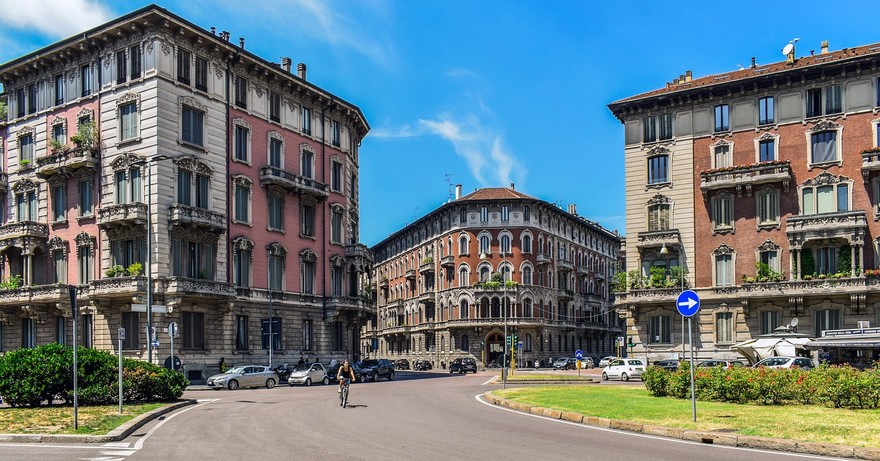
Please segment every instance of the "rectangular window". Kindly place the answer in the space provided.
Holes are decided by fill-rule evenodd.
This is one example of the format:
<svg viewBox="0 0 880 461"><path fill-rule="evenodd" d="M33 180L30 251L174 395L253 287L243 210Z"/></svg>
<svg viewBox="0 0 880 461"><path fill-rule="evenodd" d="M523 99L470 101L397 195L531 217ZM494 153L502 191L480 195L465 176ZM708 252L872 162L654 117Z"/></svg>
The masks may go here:
<svg viewBox="0 0 880 461"><path fill-rule="evenodd" d="M63 250L53 250L52 253L52 258L54 270L54 283L67 283L66 268L66 261L65 254Z"/></svg>
<svg viewBox="0 0 880 461"><path fill-rule="evenodd" d="M277 317L272 317L272 321L270 323L269 319L261 319L260 321L261 345L263 349L269 349L269 338L272 337L272 350L281 350L281 318Z"/></svg>
<svg viewBox="0 0 880 461"><path fill-rule="evenodd" d="M331 123L331 142L333 146L339 147L340 145L341 136L340 129L340 125L338 121L333 120Z"/></svg>
<svg viewBox="0 0 880 461"><path fill-rule="evenodd" d="M817 196L817 213L832 213L837 211L836 206L836 198L834 192L834 186L829 185L827 186L821 186L816 188Z"/></svg>
<svg viewBox="0 0 880 461"><path fill-rule="evenodd" d="M127 267L133 263L137 262L143 264L145 261L144 256L146 253L146 240L142 237L137 239L111 241L111 248L112 264Z"/></svg>
<svg viewBox="0 0 880 461"><path fill-rule="evenodd" d="M834 114L842 112L842 87L838 84L830 85L826 89L825 114Z"/></svg>
<svg viewBox="0 0 880 461"><path fill-rule="evenodd" d="M720 287L723 286L733 286L733 278L732 255L715 255L716 281L715 285Z"/></svg>
<svg viewBox="0 0 880 461"><path fill-rule="evenodd" d="M729 312L724 313L718 313L716 317L716 342L720 344L732 344L734 341L734 330L733 313Z"/></svg>
<svg viewBox="0 0 880 461"><path fill-rule="evenodd" d="M79 216L84 217L93 215L93 183L91 179L88 179L79 181Z"/></svg>
<svg viewBox="0 0 880 461"><path fill-rule="evenodd" d="M250 275L251 261L252 255L251 251L245 250L236 250L234 256L234 282L236 286L247 287L251 285Z"/></svg>
<svg viewBox="0 0 880 461"><path fill-rule="evenodd" d="M312 320L303 320L302 325L302 349L308 351L312 351L314 346L313 341L313 325Z"/></svg>
<svg viewBox="0 0 880 461"><path fill-rule="evenodd" d="M188 85L190 84L190 67L191 55L189 51L178 48L177 63L177 78L178 82Z"/></svg>
<svg viewBox="0 0 880 461"><path fill-rule="evenodd" d="M669 182L668 177L668 155L659 155L648 158L648 184L661 184Z"/></svg>
<svg viewBox="0 0 880 461"><path fill-rule="evenodd" d="M837 131L825 131L811 134L811 163L824 163L837 161L837 146L836 148L837 135Z"/></svg>
<svg viewBox="0 0 880 461"><path fill-rule="evenodd" d="M301 114L302 112L302 121L301 119L302 127L302 133L307 135L311 135L311 109L306 107L302 107Z"/></svg>
<svg viewBox="0 0 880 461"><path fill-rule="evenodd" d="M55 104L60 105L64 103L64 90L65 82L63 73L55 76Z"/></svg>
<svg viewBox="0 0 880 461"><path fill-rule="evenodd" d="M662 315L650 317L649 332L649 343L654 344L670 344L672 340L671 332L672 334L672 317L668 315Z"/></svg>
<svg viewBox="0 0 880 461"><path fill-rule="evenodd" d="M822 88L813 88L806 91L806 117L817 117L822 115Z"/></svg>
<svg viewBox="0 0 880 461"><path fill-rule="evenodd" d="M198 312L182 312L182 329L181 333L182 339L182 348L187 349L205 349L205 328L204 313Z"/></svg>
<svg viewBox="0 0 880 461"><path fill-rule="evenodd" d="M355 199L356 197L356 192L357 178L356 174L352 173L350 177L350 181L348 193L350 198Z"/></svg>
<svg viewBox="0 0 880 461"><path fill-rule="evenodd" d="M248 325L248 316L242 315L237 315L235 323L235 350L249 350Z"/></svg>
<svg viewBox="0 0 880 461"><path fill-rule="evenodd" d="M729 145L720 145L715 147L715 168L723 168L732 166L732 158Z"/></svg>
<svg viewBox="0 0 880 461"><path fill-rule="evenodd" d="M34 83L30 85L28 85L27 90L28 94L27 95L28 114L32 114L36 113L37 109L37 87Z"/></svg>
<svg viewBox="0 0 880 461"><path fill-rule="evenodd" d="M837 212L849 211L849 201L848 184L838 184L837 189Z"/></svg>
<svg viewBox="0 0 880 461"><path fill-rule="evenodd" d="M56 316L56 326L55 331L56 342L63 345L66 344L66 340L67 336L66 331L66 318L63 316Z"/></svg>
<svg viewBox="0 0 880 461"><path fill-rule="evenodd" d="M815 337L819 337L822 336L822 331L840 329L840 309L822 309L815 311L815 319L814 323L815 327Z"/></svg>
<svg viewBox="0 0 880 461"><path fill-rule="evenodd" d="M778 271L779 269L779 262L778 253L775 249L770 251L762 251L760 254L760 262L767 265L771 270Z"/></svg>
<svg viewBox="0 0 880 461"><path fill-rule="evenodd" d="M126 55L125 50L121 50L116 53L116 66L117 80L117 84L121 84L126 82L127 78L126 61Z"/></svg>
<svg viewBox="0 0 880 461"><path fill-rule="evenodd" d="M36 219L37 215L37 210L36 195L35 191L29 191L25 193L16 194L16 217L18 222L31 221Z"/></svg>
<svg viewBox="0 0 880 461"><path fill-rule="evenodd" d="M280 94L273 92L269 92L269 116L271 121L280 122L280 116L281 98Z"/></svg>
<svg viewBox="0 0 880 461"><path fill-rule="evenodd" d="M779 222L778 197L778 193L774 190L769 192L769 190L758 194L758 206L759 224L774 224Z"/></svg>
<svg viewBox="0 0 880 461"><path fill-rule="evenodd" d="M808 215L815 214L814 192L814 188L805 188L802 192L802 211L804 215Z"/></svg>
<svg viewBox="0 0 880 461"><path fill-rule="evenodd" d="M198 208L205 209L209 208L209 200L210 178L206 175L198 174L196 177L196 201L194 206Z"/></svg>
<svg viewBox="0 0 880 461"><path fill-rule="evenodd" d="M235 159L246 162L249 160L248 153L248 144L249 130L245 127L236 124L235 129Z"/></svg>
<svg viewBox="0 0 880 461"><path fill-rule="evenodd" d="M184 105L182 109L181 137L182 141L199 146L204 146L204 121L205 113L190 107Z"/></svg>
<svg viewBox="0 0 880 461"><path fill-rule="evenodd" d="M91 73L89 65L85 65L81 67L80 81L81 83L81 96L85 97L91 95Z"/></svg>
<svg viewBox="0 0 880 461"><path fill-rule="evenodd" d="M268 200L269 228L276 230L284 230L283 207L283 197L269 194Z"/></svg>
<svg viewBox="0 0 880 461"><path fill-rule="evenodd" d="M509 222L509 207L507 206L502 206L501 211L501 221L504 222Z"/></svg>
<svg viewBox="0 0 880 461"><path fill-rule="evenodd" d="M137 105L133 101L132 103L124 104L119 107L120 125L120 139L123 141L130 140L136 138L138 134L137 119Z"/></svg>
<svg viewBox="0 0 880 461"><path fill-rule="evenodd" d="M235 221L245 223L249 222L249 206L250 188L242 185L235 185Z"/></svg>
<svg viewBox="0 0 880 461"><path fill-rule="evenodd" d="M282 291L284 287L283 283L284 279L284 260L281 255L270 254L269 257L269 289L272 291Z"/></svg>
<svg viewBox="0 0 880 461"><path fill-rule="evenodd" d="M714 111L714 131L717 132L725 131L729 130L729 106L725 104L715 106Z"/></svg>
<svg viewBox="0 0 880 461"><path fill-rule="evenodd" d="M672 139L673 135L672 128L672 114L667 113L661 115L659 119L659 140L667 140Z"/></svg>
<svg viewBox="0 0 880 461"><path fill-rule="evenodd" d="M278 168L282 168L282 141L278 139L272 138L269 142L269 165Z"/></svg>
<svg viewBox="0 0 880 461"><path fill-rule="evenodd" d="M669 205L655 205L649 209L649 231L665 230L670 228L670 219L669 215L670 209Z"/></svg>
<svg viewBox="0 0 880 461"><path fill-rule="evenodd" d="M36 320L31 318L23 318L21 325L21 348L36 348Z"/></svg>
<svg viewBox="0 0 880 461"><path fill-rule="evenodd" d="M656 141L656 117L651 116L643 118L643 142L647 143Z"/></svg>
<svg viewBox="0 0 880 461"><path fill-rule="evenodd" d="M207 91L208 75L208 61L204 58L197 56L195 62L195 89L202 91Z"/></svg>
<svg viewBox="0 0 880 461"><path fill-rule="evenodd" d="M25 93L24 88L18 88L16 91L16 99L17 113L17 117L24 117L26 114L26 106Z"/></svg>
<svg viewBox="0 0 880 461"><path fill-rule="evenodd" d="M60 185L52 187L52 198L53 222L66 221L66 194L64 185Z"/></svg>
<svg viewBox="0 0 880 461"><path fill-rule="evenodd" d="M334 191L341 192L343 172L342 164L337 162L333 162L331 166L331 189Z"/></svg>
<svg viewBox="0 0 880 461"><path fill-rule="evenodd" d="M130 65L130 78L133 80L141 77L141 63L140 46L136 45L129 48Z"/></svg>
<svg viewBox="0 0 880 461"><path fill-rule="evenodd" d="M333 210L331 218L331 235L330 241L333 243L342 243L342 213Z"/></svg>
<svg viewBox="0 0 880 461"><path fill-rule="evenodd" d="M79 284L88 284L93 278L92 274L94 270L92 252L91 246L83 245L78 248L77 255L78 253Z"/></svg>
<svg viewBox="0 0 880 461"><path fill-rule="evenodd" d="M776 159L775 150L775 138L770 140L763 140L759 142L759 161L762 162L773 161Z"/></svg>
<svg viewBox="0 0 880 461"><path fill-rule="evenodd" d="M21 136L19 139L20 156L19 161L33 162L34 158L34 139L32 134L27 134L29 135Z"/></svg>
<svg viewBox="0 0 880 461"><path fill-rule="evenodd" d="M303 151L301 161L301 175L307 178L313 178L313 153L307 151Z"/></svg>
<svg viewBox="0 0 880 461"><path fill-rule="evenodd" d="M63 124L57 124L52 126L52 141L62 145L66 144L67 139L66 138L64 126Z"/></svg>
<svg viewBox="0 0 880 461"><path fill-rule="evenodd" d="M178 173L177 202L182 205L190 206L192 202L192 172L185 170L179 170Z"/></svg>
<svg viewBox="0 0 880 461"><path fill-rule="evenodd" d="M760 313L760 334L764 335L773 333L776 328L780 326L780 313L775 311L765 311Z"/></svg>
<svg viewBox="0 0 880 461"><path fill-rule="evenodd" d="M123 341L123 350L136 350L140 348L139 342L140 334L139 313L135 312L122 312L122 326L126 332L125 338Z"/></svg>
<svg viewBox="0 0 880 461"><path fill-rule="evenodd" d="M488 209L486 206L482 206L480 210L480 222L483 223L487 223L489 220L489 216Z"/></svg>
<svg viewBox="0 0 880 461"><path fill-rule="evenodd" d="M93 314L83 314L80 319L82 327L82 346L89 348L93 347Z"/></svg>
<svg viewBox="0 0 880 461"><path fill-rule="evenodd" d="M316 267L314 262L302 262L302 290L304 294L314 294L314 285L315 281Z"/></svg>
<svg viewBox="0 0 880 461"><path fill-rule="evenodd" d="M813 249L815 264L815 269L818 274L833 274L838 272L838 253L836 247L820 247Z"/></svg>
<svg viewBox="0 0 880 461"><path fill-rule="evenodd" d="M207 243L200 243L174 239L171 241L172 275L209 280L214 280L214 268L216 264L215 257L215 249L214 245Z"/></svg>
<svg viewBox="0 0 880 461"><path fill-rule="evenodd" d="M247 108L247 95L248 83L247 79L240 77L235 77L235 105L240 108L245 109Z"/></svg>
<svg viewBox="0 0 880 461"><path fill-rule="evenodd" d="M315 207L310 204L301 204L301 225L302 227L301 232L303 236L314 237L315 235Z"/></svg>
<svg viewBox="0 0 880 461"><path fill-rule="evenodd" d="M759 112L758 117L759 121L759 125L771 124L775 122L775 103L773 97L765 97L759 99Z"/></svg>

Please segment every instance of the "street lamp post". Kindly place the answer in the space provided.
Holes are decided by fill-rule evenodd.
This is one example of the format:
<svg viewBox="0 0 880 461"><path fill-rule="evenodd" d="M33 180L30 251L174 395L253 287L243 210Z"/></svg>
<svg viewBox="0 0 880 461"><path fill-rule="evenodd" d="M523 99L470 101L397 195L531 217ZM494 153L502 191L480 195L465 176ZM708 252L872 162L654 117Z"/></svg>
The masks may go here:
<svg viewBox="0 0 880 461"><path fill-rule="evenodd" d="M271 270L271 253L267 257L267 289L269 334L268 363L269 368L272 369L273 357L274 336L273 325L272 287Z"/></svg>
<svg viewBox="0 0 880 461"><path fill-rule="evenodd" d="M501 305L503 320L504 335L503 342L502 383L502 388L506 388L506 383L508 371L508 349L509 345L508 330L508 315L507 308L509 307L509 303L507 299L507 281L504 276L504 269L507 263L506 252L502 248L501 252L502 258L500 269L502 276L502 291L503 295ZM480 258L481 260L486 261L488 258L485 253L481 253ZM511 271L511 280L512 278L512 269Z"/></svg>
<svg viewBox="0 0 880 461"><path fill-rule="evenodd" d="M152 163L172 158L164 154L158 154L147 158L144 163L147 176L147 228L146 237L147 243L146 266L147 284L146 289L147 293L146 300L147 334L147 358L149 363L153 363L153 357L154 353L153 346L153 325L152 318L153 296L152 245L153 234L152 227Z"/></svg>

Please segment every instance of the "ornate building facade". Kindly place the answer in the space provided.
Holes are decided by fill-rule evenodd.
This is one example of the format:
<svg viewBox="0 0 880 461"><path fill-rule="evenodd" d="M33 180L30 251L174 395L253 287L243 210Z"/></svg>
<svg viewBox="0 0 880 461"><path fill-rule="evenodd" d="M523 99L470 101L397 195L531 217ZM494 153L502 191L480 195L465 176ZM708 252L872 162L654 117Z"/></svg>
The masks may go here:
<svg viewBox="0 0 880 461"><path fill-rule="evenodd" d="M3 186L0 255L3 284L0 288L0 351L55 341L70 344L76 334L79 344L116 351L119 327L126 329L122 354L148 360L148 344L158 341L153 359L160 363L170 354L168 336L162 329L172 320L181 325L176 347L188 377L196 381L217 370L221 357L227 363L266 363L271 340L275 363L306 357L326 359L357 354L360 326L372 311L357 288L371 265L366 247L359 243L358 146L370 128L359 108L308 82L304 63L293 73L290 58L273 64L245 50L244 38L233 44L228 32L207 31L164 9L149 6L0 66L0 76L9 102L3 141ZM148 279L153 279L154 332L148 336L146 314L136 306L148 302ZM79 330L73 332L68 287L76 287Z"/></svg>
<svg viewBox="0 0 880 461"><path fill-rule="evenodd" d="M608 354L619 332L618 319L611 309L609 282L613 276L620 247L619 235L577 215L572 204L568 212L511 188L483 188L463 197L458 185L455 198L371 248L375 262L372 273L377 292L377 318L373 324L366 326L362 345L365 355L393 359L401 358L430 360L436 367L446 366L453 358L469 354L485 364L502 362L505 323L510 335L516 335L522 346L517 351L516 362L528 366L557 357L572 357L579 348L589 355Z"/></svg>
<svg viewBox="0 0 880 461"><path fill-rule="evenodd" d="M729 346L799 320L798 331L819 337L822 331L877 323L880 304L880 282L877 278L880 188L878 145L880 138L880 45L870 45L830 52L824 42L820 52L798 57L793 48L785 61L730 72L694 79L690 71L660 89L614 102L608 107L624 125L625 146L628 276L615 300L618 312L626 319L627 334L635 340L634 352L656 359L679 356L683 347L683 320L674 307L677 294L684 288L693 288L703 301L695 323L695 348L699 357L735 357Z"/></svg>

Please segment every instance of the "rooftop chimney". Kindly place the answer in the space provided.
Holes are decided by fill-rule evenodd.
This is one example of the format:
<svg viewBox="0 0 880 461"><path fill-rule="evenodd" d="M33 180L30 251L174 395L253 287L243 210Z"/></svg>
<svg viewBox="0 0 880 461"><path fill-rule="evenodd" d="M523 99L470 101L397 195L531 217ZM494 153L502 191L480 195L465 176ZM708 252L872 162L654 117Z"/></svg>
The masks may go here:
<svg viewBox="0 0 880 461"><path fill-rule="evenodd" d="M750 68L756 68L756 57L752 56L754 57L751 57L751 61Z"/></svg>
<svg viewBox="0 0 880 461"><path fill-rule="evenodd" d="M511 182L510 184L510 188L511 190L515 190L515 183Z"/></svg>
<svg viewBox="0 0 880 461"><path fill-rule="evenodd" d="M239 40L240 48L244 49L245 47L245 39L244 37L240 37Z"/></svg>
<svg viewBox="0 0 880 461"><path fill-rule="evenodd" d="M568 213L572 215L577 215L576 206L576 204L569 204L568 207Z"/></svg>
<svg viewBox="0 0 880 461"><path fill-rule="evenodd" d="M457 200L461 198L462 190L462 186L461 184L457 184L455 187L455 199Z"/></svg>
<svg viewBox="0 0 880 461"><path fill-rule="evenodd" d="M307 72L307 67L305 63L298 63L297 68L299 78L305 81Z"/></svg>
<svg viewBox="0 0 880 461"><path fill-rule="evenodd" d="M227 31L222 31L220 35L222 39L228 42L229 41L230 33Z"/></svg>
<svg viewBox="0 0 880 461"><path fill-rule="evenodd" d="M829 51L829 42L826 40L825 40L821 42L821 54L827 54Z"/></svg>
<svg viewBox="0 0 880 461"><path fill-rule="evenodd" d="M691 70L687 70L685 74L685 82L691 82L692 80L692 72Z"/></svg>
<svg viewBox="0 0 880 461"><path fill-rule="evenodd" d="M212 35L216 35L216 27L213 27L212 25L211 30Z"/></svg>
<svg viewBox="0 0 880 461"><path fill-rule="evenodd" d="M283 70L289 73L291 71L291 67L292 61L290 57L282 57L281 59L281 63Z"/></svg>

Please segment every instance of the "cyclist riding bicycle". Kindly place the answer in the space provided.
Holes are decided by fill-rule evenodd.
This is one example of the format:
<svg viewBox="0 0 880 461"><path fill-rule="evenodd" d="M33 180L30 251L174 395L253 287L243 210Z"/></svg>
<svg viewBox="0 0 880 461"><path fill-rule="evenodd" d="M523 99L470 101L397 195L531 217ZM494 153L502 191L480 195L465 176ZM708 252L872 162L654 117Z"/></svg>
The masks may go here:
<svg viewBox="0 0 880 461"><path fill-rule="evenodd" d="M337 378L339 381L339 386L338 393L341 393L343 387L346 383L346 381L350 383L350 381L355 379L354 371L350 364L348 360L345 360L338 370L337 374Z"/></svg>

